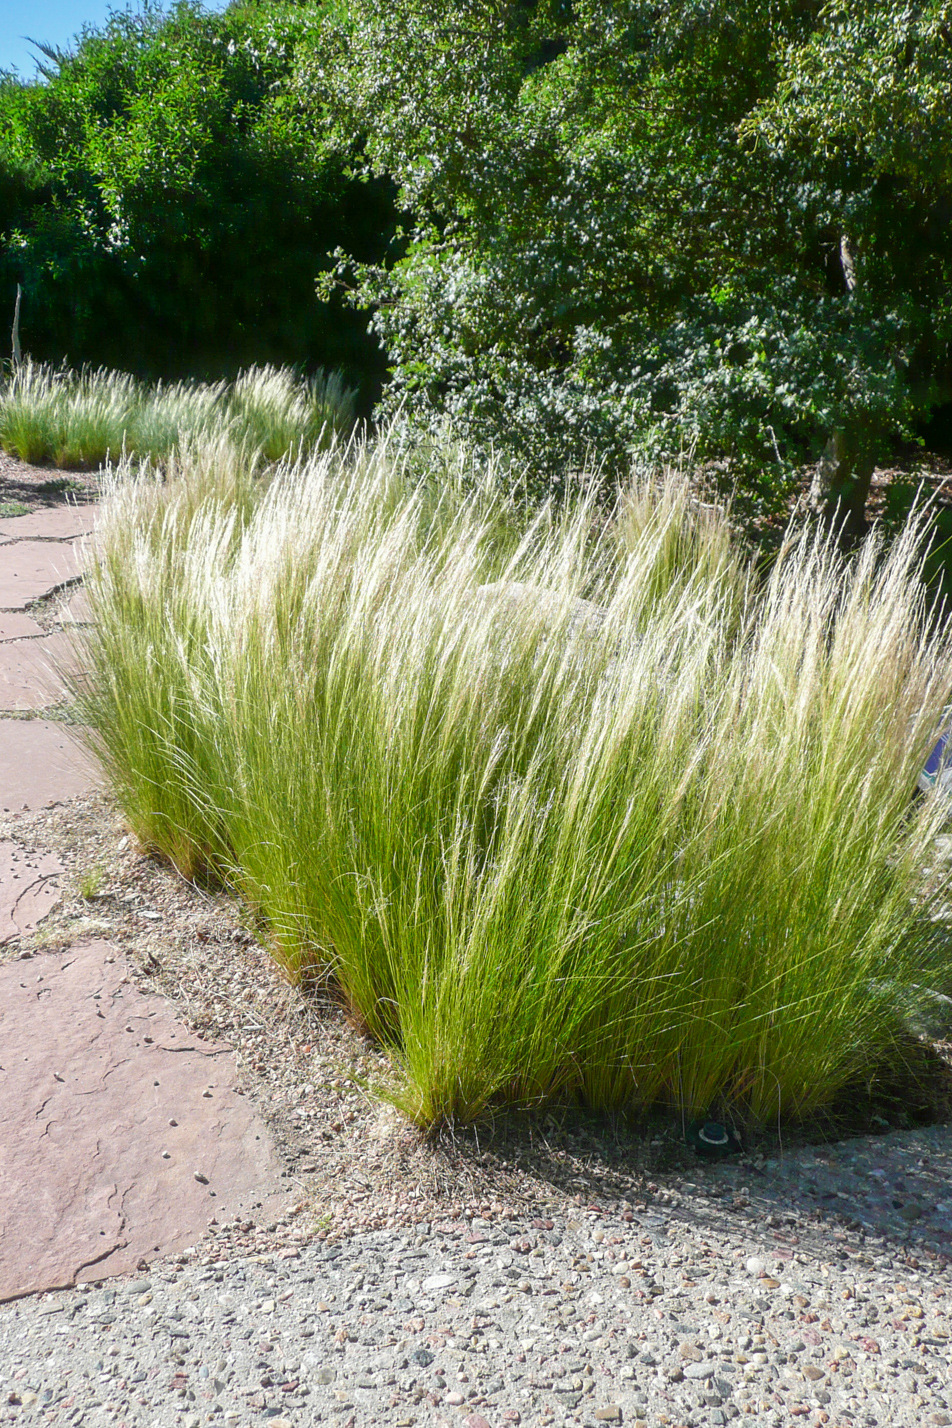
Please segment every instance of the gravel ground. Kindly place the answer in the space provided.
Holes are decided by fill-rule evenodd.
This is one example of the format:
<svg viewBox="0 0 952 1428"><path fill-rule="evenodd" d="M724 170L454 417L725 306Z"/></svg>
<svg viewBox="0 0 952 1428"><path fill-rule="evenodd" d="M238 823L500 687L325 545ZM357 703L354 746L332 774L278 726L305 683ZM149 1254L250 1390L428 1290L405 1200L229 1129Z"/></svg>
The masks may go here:
<svg viewBox="0 0 952 1428"><path fill-rule="evenodd" d="M253 1254L237 1246L241 1227L221 1227L226 1246L211 1241L132 1280L15 1303L0 1310L0 1402L3 1421L177 1425L228 1423L394 1425L625 1424L952 1424L949 1263L907 1254L897 1243L811 1224L785 1201L781 1169L764 1173L778 1208L771 1214L736 1186L746 1171L718 1167L717 1172L631 1205L586 1207L558 1216L472 1215L297 1244L308 1232L287 1227L288 1248ZM948 1144L948 1134L922 1133L884 1151L887 1165Z"/></svg>
<svg viewBox="0 0 952 1428"><path fill-rule="evenodd" d="M63 904L15 955L36 955L86 934L106 935L124 949L137 982L168 994L190 1026L231 1040L244 1082L271 1124L298 1201L282 1224L217 1224L189 1253L92 1290L57 1292L0 1307L0 1420L197 1426L205 1422L356 1425L655 1424L952 1424L952 1126L908 1127L822 1145L766 1137L739 1157L716 1163L698 1161L669 1124L634 1131L573 1116L510 1117L428 1143L364 1088L386 1076L386 1064L328 1000L298 998L240 923L233 903L184 884L137 850L107 798L91 798L39 815L16 815L0 831L28 847L58 852L69 868Z"/></svg>

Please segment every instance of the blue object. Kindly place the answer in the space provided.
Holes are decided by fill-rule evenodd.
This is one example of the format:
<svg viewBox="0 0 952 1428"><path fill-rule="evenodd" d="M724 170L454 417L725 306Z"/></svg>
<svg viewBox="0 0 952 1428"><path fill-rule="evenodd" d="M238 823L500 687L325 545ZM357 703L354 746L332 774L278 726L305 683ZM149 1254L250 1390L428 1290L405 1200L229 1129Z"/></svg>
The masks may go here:
<svg viewBox="0 0 952 1428"><path fill-rule="evenodd" d="M949 731L945 731L941 736L929 757L922 773L929 779L930 784L934 782L940 771L945 761L945 752L949 737Z"/></svg>
<svg viewBox="0 0 952 1428"><path fill-rule="evenodd" d="M946 721L919 777L918 784L920 791L927 792L940 781L944 785L952 781L952 751L949 747L949 742L952 737L952 706L947 706L943 711L943 719Z"/></svg>

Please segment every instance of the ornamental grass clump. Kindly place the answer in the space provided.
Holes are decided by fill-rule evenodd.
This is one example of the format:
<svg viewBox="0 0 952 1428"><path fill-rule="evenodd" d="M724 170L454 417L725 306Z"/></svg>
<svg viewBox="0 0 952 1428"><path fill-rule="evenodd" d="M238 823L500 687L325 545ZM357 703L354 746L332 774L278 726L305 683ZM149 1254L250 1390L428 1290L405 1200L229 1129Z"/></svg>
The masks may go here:
<svg viewBox="0 0 952 1428"><path fill-rule="evenodd" d="M303 454L331 444L334 439L346 437L356 421L356 391L345 386L339 373L320 371L311 378L302 381L289 369L266 366L251 369L239 376L229 393L227 422L236 439L259 448L267 461L277 461L291 454Z"/></svg>
<svg viewBox="0 0 952 1428"><path fill-rule="evenodd" d="M99 623L85 642L85 673L75 677L78 700L87 709L96 748L128 820L144 843L160 851L189 878L222 871L222 812L202 801L202 787L213 787L218 769L214 706L208 703L216 653L212 641L203 559L219 560L223 570L267 479L259 453L241 452L226 435L171 453L163 467L134 466L128 457L107 475L104 485L104 525L88 587Z"/></svg>
<svg viewBox="0 0 952 1428"><path fill-rule="evenodd" d="M0 387L0 447L27 462L38 464L50 462L59 467L90 468L101 465L110 454L118 458L137 403L137 385L131 377L99 369L75 373L26 360L14 372L4 387Z"/></svg>
<svg viewBox="0 0 952 1428"><path fill-rule="evenodd" d="M538 510L515 539L513 514L487 481L426 486L400 444L384 439L267 469L224 448L186 453L162 484L121 470L109 492L88 588L94 612L80 702L134 831L189 876L215 874L240 893L291 980L335 986L359 1025L391 1051L396 1081L390 1092L419 1125L473 1117L492 1104L566 1100L633 1114L664 1104L693 1117L716 1103L758 1120L808 1114L891 1060L905 1035L895 988L939 984L950 958L931 921L941 889L922 872L946 813L938 796L913 797L952 684L952 643L931 618L919 577L922 531L913 523L887 552L873 539L848 563L822 533L793 532L759 584L723 535L669 487L620 497L614 533L591 495L564 511Z"/></svg>
<svg viewBox="0 0 952 1428"><path fill-rule="evenodd" d="M693 581L698 592L708 592L717 604L722 615L727 615L725 596L739 617L746 603L752 573L733 532L729 512L723 505L700 501L687 474L668 467L660 472L637 472L619 494L611 531L620 549L623 560L638 550L652 552L654 571L643 570L642 579L647 600L668 598L671 591Z"/></svg>
<svg viewBox="0 0 952 1428"><path fill-rule="evenodd" d="M252 368L240 374L233 384L185 382L148 384L106 369L73 371L28 361L15 370L4 387L0 385L0 447L31 463L50 463L61 468L96 468L124 457L157 463L182 446L207 441L215 444L224 431L238 448L259 450L267 461L276 462L291 454L302 455L347 436L354 424L356 393L345 387L338 373L320 373L307 380L289 370L270 367Z"/></svg>
<svg viewBox="0 0 952 1428"><path fill-rule="evenodd" d="M225 429L222 414L228 391L228 383L199 383L184 381L175 383L140 384L137 388L137 401L124 434L124 442L115 459L121 454L153 463L162 462L183 445L195 445L207 441L214 445Z"/></svg>

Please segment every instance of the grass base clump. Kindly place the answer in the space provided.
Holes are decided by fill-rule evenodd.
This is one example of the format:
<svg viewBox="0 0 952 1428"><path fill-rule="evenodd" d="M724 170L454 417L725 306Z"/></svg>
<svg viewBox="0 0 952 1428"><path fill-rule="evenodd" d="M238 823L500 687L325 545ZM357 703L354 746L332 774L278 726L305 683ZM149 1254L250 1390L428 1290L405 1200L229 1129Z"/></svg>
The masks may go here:
<svg viewBox="0 0 952 1428"><path fill-rule="evenodd" d="M886 551L873 539L847 564L823 534L793 532L760 585L726 539L722 515L697 516L674 483L622 497L614 539L584 496L569 512L539 511L515 539L512 513L461 479L436 491L406 474L406 452L386 440L290 463L266 480L192 450L161 484L122 471L110 487L89 587L95 622L86 653L85 715L135 832L188 874L212 868L245 896L292 980L334 979L359 1024L390 1049L401 1076L400 1105L421 1125L475 1117L490 1104L564 1100L637 1115L661 1103L692 1119L716 1103L759 1122L809 1115L889 1061L906 1039L898 988L949 981L949 944L934 931L942 878L922 873L946 813L937 797L912 798L952 686L952 643L932 622L919 577L922 549L915 523Z"/></svg>

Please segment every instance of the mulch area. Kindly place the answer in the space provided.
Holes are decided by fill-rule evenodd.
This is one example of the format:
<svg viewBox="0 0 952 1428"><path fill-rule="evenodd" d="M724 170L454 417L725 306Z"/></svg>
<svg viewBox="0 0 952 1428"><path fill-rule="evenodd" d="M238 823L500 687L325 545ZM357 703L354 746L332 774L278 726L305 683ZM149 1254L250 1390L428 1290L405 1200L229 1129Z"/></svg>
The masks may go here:
<svg viewBox="0 0 952 1428"><path fill-rule="evenodd" d="M909 453L904 460L877 468L872 479L869 507L870 516L874 519L900 512L905 502L910 500L921 490L922 498L934 500L939 507L952 508L952 460L936 454L917 454Z"/></svg>
<svg viewBox="0 0 952 1428"><path fill-rule="evenodd" d="M914 507L928 506L933 516L933 529L940 542L952 539L952 459L940 454L921 452L911 446L899 449L873 473L866 511L868 527L881 527L888 536L898 531ZM809 496L813 475L813 467L801 469L797 480L781 502L767 506L740 495L732 504L735 523L745 538L757 548L767 553L778 545L792 515L798 511L809 514ZM730 484L729 472L722 463L716 463L700 473L717 499L729 499Z"/></svg>
<svg viewBox="0 0 952 1428"><path fill-rule="evenodd" d="M51 467L37 467L21 461L0 449L0 508L8 504L25 507L31 512L63 504L66 500L83 501L94 499L98 490L98 475L94 473L61 471Z"/></svg>

